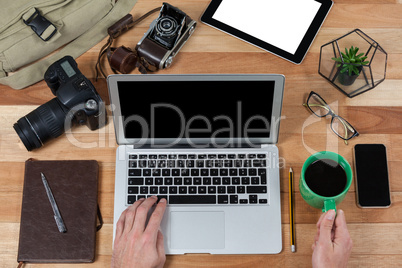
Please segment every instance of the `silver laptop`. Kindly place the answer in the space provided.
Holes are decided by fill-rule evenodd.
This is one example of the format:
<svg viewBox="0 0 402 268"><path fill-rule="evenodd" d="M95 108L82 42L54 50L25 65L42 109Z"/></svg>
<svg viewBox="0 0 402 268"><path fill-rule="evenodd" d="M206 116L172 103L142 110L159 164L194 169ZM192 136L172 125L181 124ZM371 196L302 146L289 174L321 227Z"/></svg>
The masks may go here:
<svg viewBox="0 0 402 268"><path fill-rule="evenodd" d="M114 235L117 222L121 214L130 204L143 197L155 195L169 201L161 226L164 237L166 254L208 253L213 254L275 254L282 251L279 164L277 144L284 86L284 76L275 74L203 75L112 75L107 78L117 142L114 211Z"/></svg>

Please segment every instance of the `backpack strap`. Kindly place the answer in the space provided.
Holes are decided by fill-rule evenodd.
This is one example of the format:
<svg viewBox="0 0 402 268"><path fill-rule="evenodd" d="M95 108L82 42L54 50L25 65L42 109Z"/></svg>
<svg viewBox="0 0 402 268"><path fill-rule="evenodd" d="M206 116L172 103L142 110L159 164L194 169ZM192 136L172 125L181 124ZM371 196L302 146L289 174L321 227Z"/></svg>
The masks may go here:
<svg viewBox="0 0 402 268"><path fill-rule="evenodd" d="M0 73L0 83L11 87L15 89L22 89L42 80L45 72L52 63L61 58L68 55L72 56L73 58L77 58L89 49L104 39L107 35L107 28L128 13L134 6L137 0L118 0L110 12L86 32L65 46L54 54L23 68L20 70L9 76L5 76Z"/></svg>

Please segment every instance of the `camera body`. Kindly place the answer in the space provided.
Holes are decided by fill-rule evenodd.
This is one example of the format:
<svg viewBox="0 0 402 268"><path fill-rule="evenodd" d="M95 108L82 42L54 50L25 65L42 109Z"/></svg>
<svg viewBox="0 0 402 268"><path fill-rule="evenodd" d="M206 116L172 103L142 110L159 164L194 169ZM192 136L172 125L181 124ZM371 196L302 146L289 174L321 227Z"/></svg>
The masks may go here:
<svg viewBox="0 0 402 268"><path fill-rule="evenodd" d="M45 73L44 79L52 92L56 97L36 109L18 120L14 125L15 130L24 144L28 151L41 147L46 141L59 136L69 129L75 124L86 125L89 129L94 130L101 128L107 123L107 116L104 102L99 95L93 85L80 71L74 59L70 56L65 56L51 65Z"/></svg>
<svg viewBox="0 0 402 268"><path fill-rule="evenodd" d="M174 58L188 39L193 33L197 24L196 21L193 20L181 10L167 3L163 3L160 13L157 19L152 22L148 30L138 44L137 43L136 49L140 63L150 71L167 68L171 65Z"/></svg>
<svg viewBox="0 0 402 268"><path fill-rule="evenodd" d="M67 56L52 64L45 73L44 79L50 89L60 102L69 112L70 119L81 125L86 124L89 129L95 130L105 125L107 121L100 121L99 118L106 118L106 116L99 116L103 114L106 115L105 106L103 101L90 81L81 73L75 60L71 56Z"/></svg>

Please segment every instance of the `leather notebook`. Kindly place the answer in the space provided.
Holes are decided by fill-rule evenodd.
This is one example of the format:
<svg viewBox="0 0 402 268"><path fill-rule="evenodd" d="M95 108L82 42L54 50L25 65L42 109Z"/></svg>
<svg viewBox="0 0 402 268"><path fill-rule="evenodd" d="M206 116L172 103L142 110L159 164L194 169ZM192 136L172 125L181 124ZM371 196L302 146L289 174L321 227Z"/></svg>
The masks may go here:
<svg viewBox="0 0 402 268"><path fill-rule="evenodd" d="M44 262L51 263L68 262L72 263L85 262L93 262L95 257L95 251L97 224L97 215L99 211L97 203L98 193L98 163L94 160L41 161L31 160L25 161L25 172L21 216L18 256L18 262ZM40 173L45 176L65 226L66 232L60 232L55 220L55 215Z"/></svg>

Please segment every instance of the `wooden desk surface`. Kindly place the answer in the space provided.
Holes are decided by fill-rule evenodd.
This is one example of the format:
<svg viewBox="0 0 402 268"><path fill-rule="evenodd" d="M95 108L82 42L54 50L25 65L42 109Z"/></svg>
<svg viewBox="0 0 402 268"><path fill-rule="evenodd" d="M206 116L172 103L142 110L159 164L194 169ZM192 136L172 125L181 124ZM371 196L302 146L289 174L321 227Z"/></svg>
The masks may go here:
<svg viewBox="0 0 402 268"><path fill-rule="evenodd" d="M193 35L176 58L171 68L158 72L163 74L198 73L280 73L286 75L286 81L283 105L283 115L278 146L282 163L281 175L283 251L277 255L256 255L216 256L202 255L168 256L165 267L311 267L311 247L316 230L315 224L321 214L319 210L309 207L302 199L298 190L298 179L295 186L295 213L297 253L291 253L289 243L288 180L287 172L291 166L295 172L295 178L299 178L302 164L312 151L330 150L340 153L353 165L352 149L356 143L384 143L387 147L391 190L392 206L386 209L361 209L356 206L354 184L340 206L345 212L354 246L349 263L351 267L402 267L402 180L402 84L402 0L336 0L334 5L302 64L295 65L200 23ZM97 159L100 164L99 201L105 224L97 236L96 262L89 265L66 265L74 267L109 267L112 251L112 235L114 188L115 156L116 145L113 126L111 122L104 128L92 132L86 126L74 128L71 134L60 137L34 152L27 152L13 129L13 124L21 117L54 97L43 81L21 91L17 91L5 86L0 86L0 233L0 267L16 267L23 180L24 161L32 157L40 160L55 159ZM320 46L354 29L359 28L382 45L388 54L388 60L386 80L376 88L352 99L345 96L332 86L317 73ZM353 138L347 146L329 130L328 118L311 123L306 123L311 115L302 105L311 89L316 91L361 133L359 137ZM209 0L170 0L171 4L180 8L198 21ZM77 59L79 67L88 78L94 78L94 67L102 42ZM118 40L117 44L133 47L146 30L154 17L145 20ZM163 1L139 0L131 13L136 17L159 5ZM94 83L101 95L108 99L105 80ZM27 265L27 267L50 267L46 265ZM63 265L52 265L52 267L66 267Z"/></svg>

